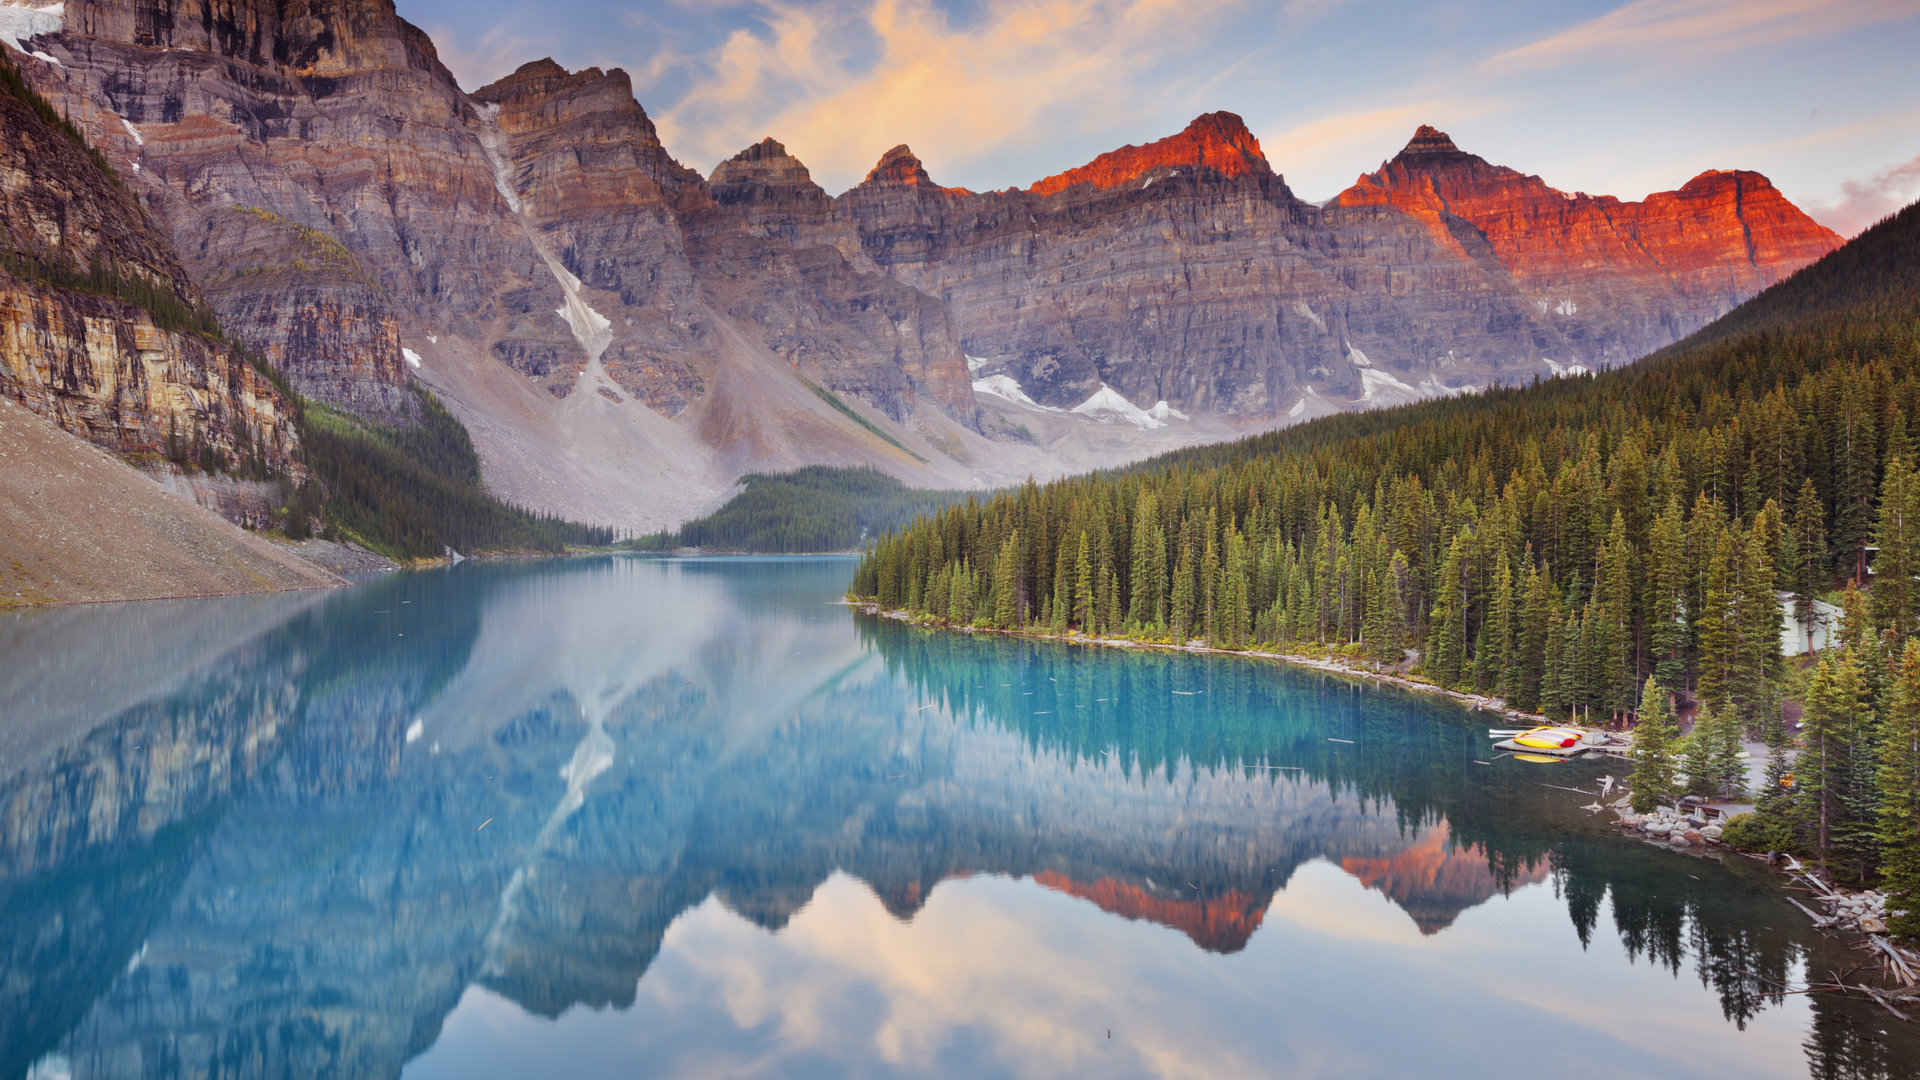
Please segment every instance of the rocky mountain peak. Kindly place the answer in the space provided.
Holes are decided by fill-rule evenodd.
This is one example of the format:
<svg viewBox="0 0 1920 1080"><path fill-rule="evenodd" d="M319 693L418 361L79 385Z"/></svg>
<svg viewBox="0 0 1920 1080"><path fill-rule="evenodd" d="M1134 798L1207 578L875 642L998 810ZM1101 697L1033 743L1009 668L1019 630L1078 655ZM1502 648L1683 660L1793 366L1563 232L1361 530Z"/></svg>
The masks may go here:
<svg viewBox="0 0 1920 1080"><path fill-rule="evenodd" d="M1418 127L1412 137L1397 157L1403 158L1435 155L1453 155L1462 153L1448 134L1430 125L1423 124Z"/></svg>
<svg viewBox="0 0 1920 1080"><path fill-rule="evenodd" d="M809 169L774 138L767 137L743 150L715 167L709 181L716 201L723 204L746 202L767 203L783 203L797 200L824 205L827 198L824 191L812 180Z"/></svg>
<svg viewBox="0 0 1920 1080"><path fill-rule="evenodd" d="M907 145L901 144L888 150L866 177L862 186L904 186L943 190L928 174L922 163Z"/></svg>
<svg viewBox="0 0 1920 1080"><path fill-rule="evenodd" d="M476 91L476 96L491 98L519 92L534 92L568 76L567 70L551 58L542 58L522 65L506 76Z"/></svg>
<svg viewBox="0 0 1920 1080"><path fill-rule="evenodd" d="M1048 196L1083 183L1109 189L1124 185L1155 169L1166 167L1203 167L1223 176L1270 175L1272 171L1256 140L1240 116L1223 110L1200 115L1179 133L1142 146L1128 145L1101 155L1088 164L1038 181L1028 189L1036 195Z"/></svg>

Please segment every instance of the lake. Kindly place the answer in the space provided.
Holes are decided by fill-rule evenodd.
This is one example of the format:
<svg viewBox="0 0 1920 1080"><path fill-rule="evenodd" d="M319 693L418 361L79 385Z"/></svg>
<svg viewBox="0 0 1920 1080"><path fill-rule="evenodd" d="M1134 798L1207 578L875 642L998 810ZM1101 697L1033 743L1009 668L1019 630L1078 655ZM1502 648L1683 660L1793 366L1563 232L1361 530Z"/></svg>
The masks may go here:
<svg viewBox="0 0 1920 1080"><path fill-rule="evenodd" d="M1920 1033L1869 1005L1791 991L1857 957L1815 934L1758 867L1678 855L1614 833L1583 808L1611 764L1528 765L1490 752L1486 718L1447 702L1255 660L1033 642L917 629L836 605L854 565L846 558L665 560L609 557L396 574L340 592L58 609L0 617L0 1076L601 1076L1910 1076L1920 1069Z"/></svg>

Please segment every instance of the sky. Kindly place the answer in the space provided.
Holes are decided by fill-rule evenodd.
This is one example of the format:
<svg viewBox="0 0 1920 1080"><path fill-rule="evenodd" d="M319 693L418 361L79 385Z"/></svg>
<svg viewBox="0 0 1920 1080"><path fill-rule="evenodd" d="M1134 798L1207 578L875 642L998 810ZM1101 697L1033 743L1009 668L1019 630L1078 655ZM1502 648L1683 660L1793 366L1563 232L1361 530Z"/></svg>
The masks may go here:
<svg viewBox="0 0 1920 1080"><path fill-rule="evenodd" d="M781 140L833 194L855 185L890 146L910 144L937 182L980 190L1026 185L1119 146L1171 135L1201 113L1223 108L1240 114L1297 196L1322 202L1398 151L1421 122L1447 130L1461 148L1568 189L1637 199L1713 168L1758 170L1816 218L1848 236L1920 194L1920 0L1581 0L1563 3L1438 0L1415 4L1327 0L574 0L397 0L401 15L427 30L463 87L473 89L546 55L570 69L623 67L672 155L703 172L766 135Z"/></svg>

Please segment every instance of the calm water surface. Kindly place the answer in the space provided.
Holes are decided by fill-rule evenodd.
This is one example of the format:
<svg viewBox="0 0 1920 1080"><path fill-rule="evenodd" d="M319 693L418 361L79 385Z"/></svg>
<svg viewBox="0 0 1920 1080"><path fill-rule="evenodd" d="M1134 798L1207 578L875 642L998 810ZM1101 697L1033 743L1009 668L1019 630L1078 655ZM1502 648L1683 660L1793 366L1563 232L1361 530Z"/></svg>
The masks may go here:
<svg viewBox="0 0 1920 1080"><path fill-rule="evenodd" d="M852 570L847 561L598 559L397 576L340 593L71 609L0 618L0 1076L1056 1076L1913 1076L1920 1066L1917 1032L1858 1004L1782 992L1854 959L1821 940L1759 874L1613 837L1580 808L1606 766L1489 761L1486 721L1443 703L1253 661L1091 649L919 631L833 605Z"/></svg>

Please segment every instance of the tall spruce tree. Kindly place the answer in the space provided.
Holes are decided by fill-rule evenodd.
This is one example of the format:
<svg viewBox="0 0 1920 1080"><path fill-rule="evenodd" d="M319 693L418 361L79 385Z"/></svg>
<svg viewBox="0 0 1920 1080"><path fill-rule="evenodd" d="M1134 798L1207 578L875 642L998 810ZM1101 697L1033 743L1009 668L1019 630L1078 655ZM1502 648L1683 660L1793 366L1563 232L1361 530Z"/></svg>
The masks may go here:
<svg viewBox="0 0 1920 1080"><path fill-rule="evenodd" d="M1675 774L1674 745L1678 732L1667 703L1667 694L1650 676L1643 685L1631 757L1633 768L1629 781L1631 806L1635 813L1648 813L1677 793L1677 783Z"/></svg>
<svg viewBox="0 0 1920 1080"><path fill-rule="evenodd" d="M1878 785L1880 796L1876 825L1881 854L1880 871L1888 901L1890 930L1904 943L1920 943L1920 640L1907 640L1893 676L1888 706L1881 723Z"/></svg>
<svg viewBox="0 0 1920 1080"><path fill-rule="evenodd" d="M1912 634L1920 604L1920 527L1920 479L1904 456L1894 456L1888 461L1882 483L1875 540L1879 550L1872 565L1871 605L1875 622L1901 640Z"/></svg>

